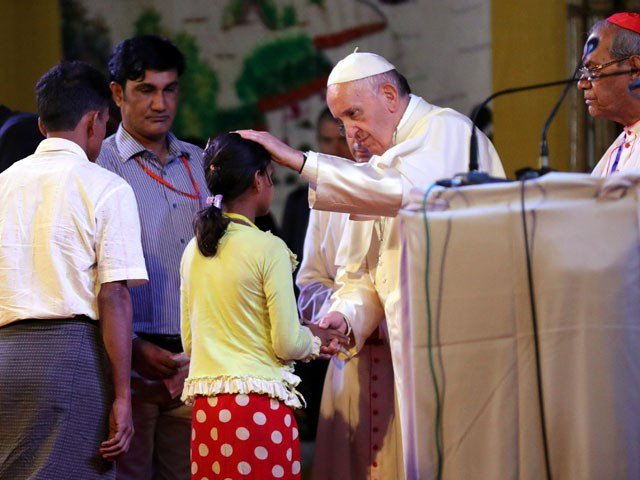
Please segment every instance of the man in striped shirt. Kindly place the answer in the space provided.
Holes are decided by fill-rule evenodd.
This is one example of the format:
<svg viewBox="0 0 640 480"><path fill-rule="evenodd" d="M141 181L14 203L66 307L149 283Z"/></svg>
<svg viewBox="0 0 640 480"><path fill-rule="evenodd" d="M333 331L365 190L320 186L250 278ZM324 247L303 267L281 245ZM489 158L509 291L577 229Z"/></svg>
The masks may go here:
<svg viewBox="0 0 640 480"><path fill-rule="evenodd" d="M196 212L202 208L208 193L204 175L201 149L177 139L170 131L177 107L179 92L179 76L184 72L184 58L175 45L163 38L149 35L123 41L116 48L109 62L113 98L122 113L122 121L116 133L104 141L98 164L118 174L132 186L139 206L143 248L150 281L148 285L132 291L134 340L131 387L135 435L128 454L118 463L118 479L144 480L153 478L186 479L190 477L189 449L191 409L180 402L179 395L187 360L181 353L179 294L179 265L184 248L193 235L192 221Z"/></svg>

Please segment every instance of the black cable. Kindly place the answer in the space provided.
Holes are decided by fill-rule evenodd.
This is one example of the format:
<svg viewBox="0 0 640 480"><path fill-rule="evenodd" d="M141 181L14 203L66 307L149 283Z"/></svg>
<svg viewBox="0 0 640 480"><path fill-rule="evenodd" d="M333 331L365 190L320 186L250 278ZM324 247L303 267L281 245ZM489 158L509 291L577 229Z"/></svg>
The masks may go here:
<svg viewBox="0 0 640 480"><path fill-rule="evenodd" d="M547 434L542 381L539 347L538 324L531 260L531 255L528 237L528 232L525 205L525 177L521 182L521 213L525 247L528 284L532 321L534 344L534 352L535 358L538 399L541 422L541 430L543 445L546 476L547 480L552 480L550 465L549 451Z"/></svg>

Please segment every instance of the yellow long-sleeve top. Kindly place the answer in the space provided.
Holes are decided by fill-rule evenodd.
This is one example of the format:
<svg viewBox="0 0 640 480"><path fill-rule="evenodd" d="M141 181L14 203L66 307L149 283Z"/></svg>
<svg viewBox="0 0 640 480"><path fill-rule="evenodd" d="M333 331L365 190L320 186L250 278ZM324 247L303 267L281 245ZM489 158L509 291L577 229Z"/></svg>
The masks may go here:
<svg viewBox="0 0 640 480"><path fill-rule="evenodd" d="M260 231L248 218L229 212L229 217L245 224L231 222L219 243L215 257L204 257L199 250L195 238L186 246L181 263L181 331L184 350L191 359L189 373L182 396L183 401L191 403L196 395L213 396L224 393L253 393L266 394L296 408L302 406L294 388L301 380L293 374L293 360L309 358L319 353L320 340L299 322L293 288L292 271L295 266L295 258L282 240L271 234Z"/></svg>

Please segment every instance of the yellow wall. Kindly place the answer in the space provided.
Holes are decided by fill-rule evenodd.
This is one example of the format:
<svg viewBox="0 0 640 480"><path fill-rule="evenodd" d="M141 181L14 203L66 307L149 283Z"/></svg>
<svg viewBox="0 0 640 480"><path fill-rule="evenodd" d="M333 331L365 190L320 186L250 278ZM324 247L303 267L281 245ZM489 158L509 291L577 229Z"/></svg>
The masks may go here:
<svg viewBox="0 0 640 480"><path fill-rule="evenodd" d="M570 76L566 55L566 2L559 0L492 0L492 51L493 87L494 91L507 88L562 79ZM525 166L538 167L539 137L544 123L564 87L554 87L537 91L513 94L497 99L493 102L494 120L494 141L509 177L513 177L515 170ZM548 133L551 167L566 171L569 164L569 129L565 102L554 121Z"/></svg>
<svg viewBox="0 0 640 480"><path fill-rule="evenodd" d="M36 112L34 87L40 76L58 62L61 57L61 34L59 0L2 0L0 7L0 75L0 102L15 110Z"/></svg>

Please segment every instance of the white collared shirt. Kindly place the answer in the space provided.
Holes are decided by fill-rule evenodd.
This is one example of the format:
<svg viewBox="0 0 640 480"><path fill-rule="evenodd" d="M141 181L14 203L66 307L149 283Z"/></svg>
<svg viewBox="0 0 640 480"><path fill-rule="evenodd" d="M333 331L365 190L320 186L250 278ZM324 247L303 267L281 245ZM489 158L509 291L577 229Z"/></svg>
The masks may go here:
<svg viewBox="0 0 640 480"><path fill-rule="evenodd" d="M97 294L102 283L127 280L131 286L144 282L148 279L141 247L139 222L136 201L131 187L118 176L90 162L81 147L71 141L60 138L50 138L41 142L34 154L16 163L0 175L0 326L25 318L67 318L76 315L84 315L98 320Z"/></svg>

